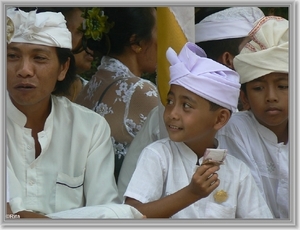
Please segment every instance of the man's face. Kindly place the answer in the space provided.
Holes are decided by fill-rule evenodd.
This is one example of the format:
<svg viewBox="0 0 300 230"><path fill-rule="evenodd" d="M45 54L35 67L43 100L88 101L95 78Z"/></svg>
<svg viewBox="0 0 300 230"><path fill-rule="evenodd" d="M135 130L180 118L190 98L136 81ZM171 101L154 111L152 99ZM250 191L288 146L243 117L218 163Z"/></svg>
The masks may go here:
<svg viewBox="0 0 300 230"><path fill-rule="evenodd" d="M7 45L7 90L14 105L22 111L22 108L26 108L28 106L33 106L40 105L44 102L48 103L51 94L55 87L57 81L61 81L63 80L68 69L68 65L60 65L57 55L56 48L42 45L29 44L23 43L11 43Z"/></svg>

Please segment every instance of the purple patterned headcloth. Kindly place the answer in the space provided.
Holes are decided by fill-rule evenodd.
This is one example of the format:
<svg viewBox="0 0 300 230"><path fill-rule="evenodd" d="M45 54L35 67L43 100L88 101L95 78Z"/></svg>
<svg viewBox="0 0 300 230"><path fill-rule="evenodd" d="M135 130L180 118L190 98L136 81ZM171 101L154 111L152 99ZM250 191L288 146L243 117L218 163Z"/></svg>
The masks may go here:
<svg viewBox="0 0 300 230"><path fill-rule="evenodd" d="M170 46L166 53L167 58L170 64L170 80L169 84L179 85L196 94L206 99L232 111L235 112L237 108L238 101L240 90L239 76L238 73L219 63L206 57L205 51L193 43L187 42L178 55L176 53Z"/></svg>

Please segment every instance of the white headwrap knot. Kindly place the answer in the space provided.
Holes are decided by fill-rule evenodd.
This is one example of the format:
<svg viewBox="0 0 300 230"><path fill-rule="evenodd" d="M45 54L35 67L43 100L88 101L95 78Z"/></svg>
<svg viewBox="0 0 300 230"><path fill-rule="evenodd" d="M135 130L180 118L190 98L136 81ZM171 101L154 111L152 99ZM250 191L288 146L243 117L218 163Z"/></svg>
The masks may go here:
<svg viewBox="0 0 300 230"><path fill-rule="evenodd" d="M232 111L236 111L238 101L240 85L239 82L239 76L236 72L217 62L211 59L207 58L205 52L199 47L193 43L188 42L183 47L178 56L174 50L170 47L168 49L166 53L167 58L171 65L170 68L170 80L169 85L174 84L179 85L196 94L206 99Z"/></svg>
<svg viewBox="0 0 300 230"><path fill-rule="evenodd" d="M71 33L67 28L65 19L62 13L48 12L36 13L36 10L27 13L19 9L15 11L15 8L9 8L7 11L7 17L11 19L13 26L11 24L8 28L12 34L8 39L7 43L15 42L36 44L56 47L67 48L71 49L72 47ZM13 28L13 31L10 29Z"/></svg>
<svg viewBox="0 0 300 230"><path fill-rule="evenodd" d="M287 73L289 72L289 22L285 18L274 16L267 16L256 22L254 29L249 34L252 39L241 51L240 54L235 57L233 61L234 67L241 77L241 84L248 82L272 72Z"/></svg>

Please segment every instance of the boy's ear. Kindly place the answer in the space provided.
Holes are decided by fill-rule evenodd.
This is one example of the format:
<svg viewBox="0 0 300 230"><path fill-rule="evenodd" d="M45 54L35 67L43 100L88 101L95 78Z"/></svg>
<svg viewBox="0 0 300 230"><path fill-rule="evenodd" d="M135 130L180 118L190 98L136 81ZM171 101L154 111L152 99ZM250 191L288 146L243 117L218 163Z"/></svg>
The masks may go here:
<svg viewBox="0 0 300 230"><path fill-rule="evenodd" d="M214 126L215 130L218 130L222 128L228 121L231 115L230 111L227 109L223 108L216 111L218 112L216 122Z"/></svg>
<svg viewBox="0 0 300 230"><path fill-rule="evenodd" d="M244 111L245 110L249 110L251 108L249 102L249 101L244 91L241 90L240 92L240 96L239 99L242 105Z"/></svg>
<svg viewBox="0 0 300 230"><path fill-rule="evenodd" d="M219 62L223 64L229 68L232 69L234 69L233 64L233 62L234 56L228 52L224 52L218 59L218 63Z"/></svg>

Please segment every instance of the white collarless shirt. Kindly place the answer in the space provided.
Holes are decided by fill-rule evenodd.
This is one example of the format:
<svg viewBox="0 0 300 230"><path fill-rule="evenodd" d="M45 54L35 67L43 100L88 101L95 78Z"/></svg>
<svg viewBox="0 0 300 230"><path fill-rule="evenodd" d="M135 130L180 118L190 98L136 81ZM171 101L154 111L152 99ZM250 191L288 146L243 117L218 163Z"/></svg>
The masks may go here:
<svg viewBox="0 0 300 230"><path fill-rule="evenodd" d="M145 148L138 159L137 166L129 183L124 196L133 198L143 203L154 201L171 194L181 189L189 184L194 173L197 167L197 155L189 148L184 143L172 141L168 138L156 141ZM222 164L218 173L221 184L208 197L201 199L173 215L172 218L273 218L273 217L265 201L261 195L247 166L241 161L232 156L227 155L224 166ZM228 199L222 203L217 203L214 199L214 194L220 190L227 191ZM202 157L198 162L202 164Z"/></svg>
<svg viewBox="0 0 300 230"><path fill-rule="evenodd" d="M22 210L31 210L45 214L52 213L85 206L113 203L119 202L117 195L117 189L113 175L114 167L114 153L110 136L110 128L104 118L98 114L84 107L71 102L64 97L60 97L52 96L52 107L51 112L46 121L44 126L44 130L38 133L38 138L41 148L41 153L39 157L35 159L35 149L34 140L31 135L31 129L25 128L26 118L12 103L8 95L7 97L7 141L9 149L7 167L8 168L10 205L13 212L15 213Z"/></svg>
<svg viewBox="0 0 300 230"><path fill-rule="evenodd" d="M229 121L223 128L219 130L216 137L219 141L219 147L228 149L229 154L234 156L245 162L250 169L253 176L262 194L265 198L273 214L277 218L289 218L289 144L278 143L276 135L270 130L260 124L256 119L251 111L244 111L233 114Z"/></svg>

